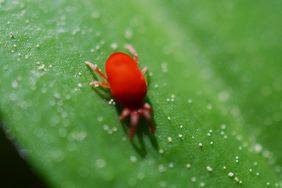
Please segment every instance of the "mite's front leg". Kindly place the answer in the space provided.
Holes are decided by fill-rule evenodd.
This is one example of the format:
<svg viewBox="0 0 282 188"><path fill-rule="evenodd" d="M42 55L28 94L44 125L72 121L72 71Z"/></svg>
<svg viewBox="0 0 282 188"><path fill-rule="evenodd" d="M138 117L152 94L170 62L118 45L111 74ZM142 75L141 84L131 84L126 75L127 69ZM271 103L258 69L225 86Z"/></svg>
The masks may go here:
<svg viewBox="0 0 282 188"><path fill-rule="evenodd" d="M132 45L128 44L127 45L126 43L125 48L128 49L133 56L135 61L138 63L139 59L137 52L135 50Z"/></svg>
<svg viewBox="0 0 282 188"><path fill-rule="evenodd" d="M108 80L106 76L100 71L96 64L92 64L91 62L87 61L84 63L90 68L94 71L92 72L95 72L103 79L107 82L108 82Z"/></svg>
<svg viewBox="0 0 282 188"><path fill-rule="evenodd" d="M95 87L99 87L100 86L106 88L108 88L109 90L110 86L108 83L104 82L97 81L93 81L92 83L91 81L89 85Z"/></svg>

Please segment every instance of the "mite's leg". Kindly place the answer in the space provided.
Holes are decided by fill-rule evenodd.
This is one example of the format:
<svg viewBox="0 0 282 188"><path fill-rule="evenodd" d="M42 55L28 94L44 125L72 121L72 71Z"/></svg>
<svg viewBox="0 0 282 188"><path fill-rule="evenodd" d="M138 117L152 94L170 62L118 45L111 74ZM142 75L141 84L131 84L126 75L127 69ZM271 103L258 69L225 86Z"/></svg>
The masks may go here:
<svg viewBox="0 0 282 188"><path fill-rule="evenodd" d="M145 75L148 69L146 68L148 67L144 67L141 72L142 72L143 75Z"/></svg>
<svg viewBox="0 0 282 188"><path fill-rule="evenodd" d="M143 109L142 107L141 112L143 116L147 122L151 133L154 133L155 132L155 128L152 121L152 113L151 106L147 103L146 102L143 106Z"/></svg>
<svg viewBox="0 0 282 188"><path fill-rule="evenodd" d="M128 44L127 45L126 43L125 48L129 50L132 55L134 56L134 60L138 63L139 58L137 53L133 47L132 45Z"/></svg>
<svg viewBox="0 0 282 188"><path fill-rule="evenodd" d="M131 141L134 136L136 131L136 130L139 120L139 115L137 111L132 111L130 115L131 115L130 126L131 126L129 134L129 138Z"/></svg>
<svg viewBox="0 0 282 188"><path fill-rule="evenodd" d="M97 81L93 81L92 83L91 81L89 85L95 87L99 87L100 86L106 88L110 88L110 85L108 83L104 82Z"/></svg>
<svg viewBox="0 0 282 188"><path fill-rule="evenodd" d="M145 103L143 106L144 109L148 109L150 112L152 108L151 107L149 103Z"/></svg>
<svg viewBox="0 0 282 188"><path fill-rule="evenodd" d="M120 116L120 120L122 120L126 118L128 116L129 116L131 111L129 110L131 109L125 108L124 108Z"/></svg>
<svg viewBox="0 0 282 188"><path fill-rule="evenodd" d="M96 64L92 64L91 62L87 61L86 60L85 64L90 67L93 71L94 72L96 72L100 77L106 81L108 81L106 76L100 71Z"/></svg>

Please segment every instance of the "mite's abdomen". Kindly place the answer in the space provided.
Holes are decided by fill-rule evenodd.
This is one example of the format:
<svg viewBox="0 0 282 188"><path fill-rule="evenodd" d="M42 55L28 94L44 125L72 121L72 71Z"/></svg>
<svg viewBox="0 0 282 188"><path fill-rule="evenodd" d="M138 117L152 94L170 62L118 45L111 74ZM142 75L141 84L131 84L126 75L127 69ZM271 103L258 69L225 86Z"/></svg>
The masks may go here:
<svg viewBox="0 0 282 188"><path fill-rule="evenodd" d="M112 95L117 102L125 106L130 108L139 107L143 101L143 100L146 95L147 89L147 85L144 77L137 64L129 55L119 52L114 54L109 57L106 63L106 71L110 85Z"/></svg>

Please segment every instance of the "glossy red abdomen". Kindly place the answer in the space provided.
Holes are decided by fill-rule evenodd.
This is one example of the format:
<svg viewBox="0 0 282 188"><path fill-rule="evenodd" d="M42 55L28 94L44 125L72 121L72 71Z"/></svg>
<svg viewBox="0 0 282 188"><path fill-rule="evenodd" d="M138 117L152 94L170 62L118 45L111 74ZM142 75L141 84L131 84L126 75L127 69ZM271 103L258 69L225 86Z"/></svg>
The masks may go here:
<svg viewBox="0 0 282 188"><path fill-rule="evenodd" d="M137 62L133 58L127 54L121 52L117 52L112 54L106 61L106 67L105 67L109 82L112 95L117 102L127 107L132 108L138 108L142 103L143 105L143 100L146 95L147 89L147 85L144 77L138 66Z"/></svg>

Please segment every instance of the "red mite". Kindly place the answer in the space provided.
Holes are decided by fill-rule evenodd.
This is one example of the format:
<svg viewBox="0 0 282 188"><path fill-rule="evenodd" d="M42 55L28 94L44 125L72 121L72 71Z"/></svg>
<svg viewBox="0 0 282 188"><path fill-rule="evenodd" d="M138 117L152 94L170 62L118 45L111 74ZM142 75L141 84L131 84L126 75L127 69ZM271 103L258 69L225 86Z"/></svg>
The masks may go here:
<svg viewBox="0 0 282 188"><path fill-rule="evenodd" d="M102 81L94 81L90 83L90 86L97 87L101 86L102 87L110 89L112 95L115 101L123 106L122 112L120 116L120 120L124 120L126 117L130 116L130 127L129 138L131 139L134 137L139 120L142 116L147 122L151 133L154 133L155 129L152 122L152 110L149 104L144 102L144 97L146 96L147 88L147 83L144 77L144 75L148 69L145 66L141 71L138 66L138 56L134 48L130 45L126 45L126 48L133 54L133 58L129 55L122 52L118 52L114 53L107 59L105 67L106 75L101 72L97 66L87 61L85 63L104 80Z"/></svg>

